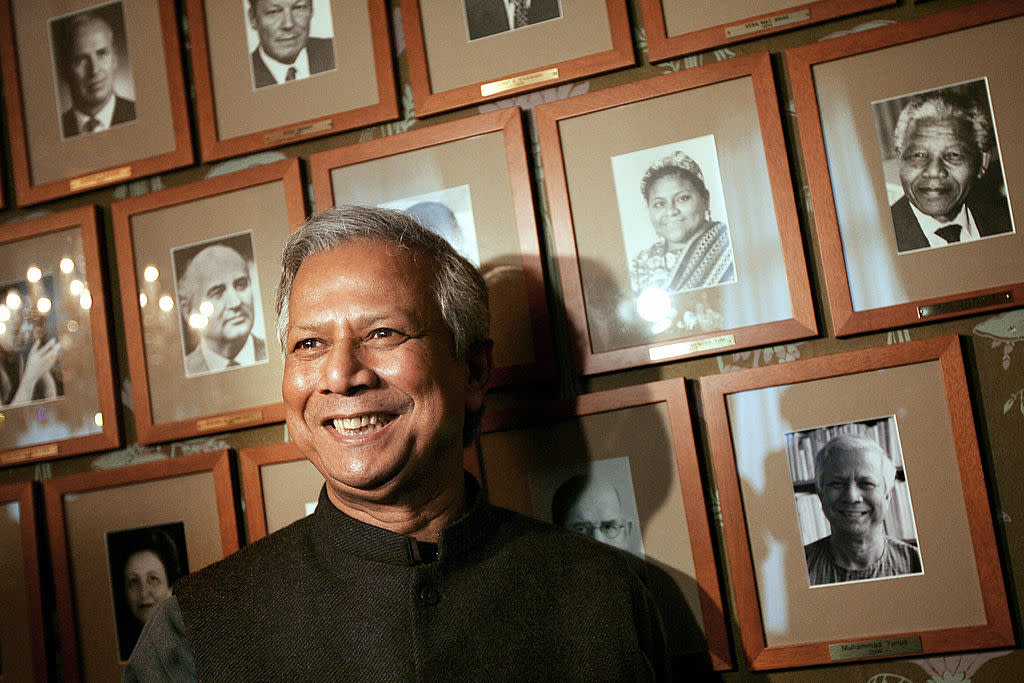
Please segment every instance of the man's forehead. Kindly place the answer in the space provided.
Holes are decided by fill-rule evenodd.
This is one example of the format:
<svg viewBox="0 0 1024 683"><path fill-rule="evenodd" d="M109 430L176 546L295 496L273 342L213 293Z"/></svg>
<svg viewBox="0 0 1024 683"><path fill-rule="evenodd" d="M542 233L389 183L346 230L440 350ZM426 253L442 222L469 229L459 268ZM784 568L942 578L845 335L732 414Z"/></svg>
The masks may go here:
<svg viewBox="0 0 1024 683"><path fill-rule="evenodd" d="M106 39L108 43L112 40L112 30L105 21L97 17L75 25L72 35L75 42L80 43L93 37L98 35Z"/></svg>
<svg viewBox="0 0 1024 683"><path fill-rule="evenodd" d="M925 136L934 137L942 137L947 135L954 138L960 143L973 146L974 141L972 128L969 122L959 118L945 117L940 118L934 117L927 117L918 120L912 128L910 138L914 140Z"/></svg>

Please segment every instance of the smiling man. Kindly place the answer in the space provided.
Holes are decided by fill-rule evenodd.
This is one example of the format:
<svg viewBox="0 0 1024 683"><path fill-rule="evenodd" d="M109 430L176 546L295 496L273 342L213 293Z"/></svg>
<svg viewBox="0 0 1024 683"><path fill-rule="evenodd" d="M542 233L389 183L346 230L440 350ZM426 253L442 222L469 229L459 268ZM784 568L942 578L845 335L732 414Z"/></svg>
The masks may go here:
<svg viewBox="0 0 1024 683"><path fill-rule="evenodd" d="M68 88L73 105L62 114L62 131L65 138L108 130L113 126L135 120L135 103L131 100L117 95L114 88L118 62L112 27L99 14L84 12L71 17L64 28L61 50L60 74Z"/></svg>
<svg viewBox="0 0 1024 683"><path fill-rule="evenodd" d="M251 54L252 72L255 89L306 78L315 74L334 69L335 63L332 39L310 37L310 26L313 14L313 0L249 0L248 16L251 28L259 35L259 45Z"/></svg>
<svg viewBox="0 0 1024 683"><path fill-rule="evenodd" d="M886 535L885 520L896 479L896 468L886 452L874 440L854 435L840 435L827 442L815 456L815 483L822 510L830 525L831 534L804 547L810 584L817 585L903 575L921 572L921 561L917 548L913 545Z"/></svg>
<svg viewBox="0 0 1024 683"><path fill-rule="evenodd" d="M890 206L899 252L976 240L1013 230L1005 197L996 197L986 200L971 193L989 169L995 144L993 127L985 110L976 102L946 91L915 96L902 109L896 124L893 139L904 196Z"/></svg>
<svg viewBox="0 0 1024 683"><path fill-rule="evenodd" d="M174 596L158 609L129 662L124 680L284 681L663 680L667 673L665 632L638 559L577 534L490 505L475 479L462 471L463 449L475 441L491 366L487 289L478 271L443 239L400 211L348 206L315 215L293 234L285 247L278 299L278 329L285 353L283 395L289 435L326 480L315 513L176 583Z"/></svg>

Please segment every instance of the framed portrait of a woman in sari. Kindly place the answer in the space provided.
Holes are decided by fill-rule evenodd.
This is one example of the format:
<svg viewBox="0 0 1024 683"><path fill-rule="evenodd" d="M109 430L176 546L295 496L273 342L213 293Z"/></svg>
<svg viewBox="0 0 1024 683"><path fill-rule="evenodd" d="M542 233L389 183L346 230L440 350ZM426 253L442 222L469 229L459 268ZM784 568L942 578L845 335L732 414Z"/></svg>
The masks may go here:
<svg viewBox="0 0 1024 683"><path fill-rule="evenodd" d="M539 106L536 116L556 252L578 371L589 374L793 340L817 333L768 53L761 53L635 82Z"/></svg>

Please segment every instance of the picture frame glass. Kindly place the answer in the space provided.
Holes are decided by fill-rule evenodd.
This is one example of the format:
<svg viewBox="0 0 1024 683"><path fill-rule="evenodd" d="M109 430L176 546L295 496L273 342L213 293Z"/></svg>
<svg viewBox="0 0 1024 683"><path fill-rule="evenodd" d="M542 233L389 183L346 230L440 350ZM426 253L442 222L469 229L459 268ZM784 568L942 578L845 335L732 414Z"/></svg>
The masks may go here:
<svg viewBox="0 0 1024 683"><path fill-rule="evenodd" d="M277 344L272 310L281 249L287 236L285 226L290 224L284 181L272 181L135 214L130 217L151 406L154 425L195 418L248 406L279 403L283 357L273 349ZM234 345L245 340L234 364L216 359L216 348L222 343ZM217 230L210 230L211 216L224 217ZM194 293L200 300L193 306L187 293Z"/></svg>
<svg viewBox="0 0 1024 683"><path fill-rule="evenodd" d="M877 637L879 633L912 633L938 629L976 626L986 624L982 590L976 564L940 361L935 360L802 382L741 391L725 397L766 645L772 647ZM868 432L868 425L890 424L886 439L902 452L901 469L912 474L914 534L923 568L866 582L854 579L811 585L804 542L806 531L794 500L794 475L786 444L797 435L836 432ZM949 595L949 600L934 601L936 594ZM958 586L955 596L949 593L948 586Z"/></svg>
<svg viewBox="0 0 1024 683"><path fill-rule="evenodd" d="M5 616L0 627L0 672L6 680L32 680L34 672L32 657L32 634L29 626L31 622L28 586L26 580L26 560L23 550L23 524L21 504L19 500L0 501L0 608Z"/></svg>
<svg viewBox="0 0 1024 683"><path fill-rule="evenodd" d="M0 425L0 450L30 446L61 440L103 433L103 422L115 418L102 412L96 373L91 311L93 298L89 288L81 227L71 227L0 244L0 352L0 409L4 418Z"/></svg>
<svg viewBox="0 0 1024 683"><path fill-rule="evenodd" d="M1006 50L961 50L964 44L988 45L1015 44L1024 28L1024 17L1017 17L813 65L812 70L853 311L857 312L1012 284L1019 282L1019 265L1024 257L1024 242L1012 207L1024 203L1024 174L1014 172L1013 160L1024 157L1024 142L1004 133L1024 125L1018 86L1012 76L1015 62ZM896 224L909 224L915 219L898 217L900 198L904 193L892 144L899 113L915 95L943 94L970 95L993 125L993 143L983 178L971 184L987 197L985 204L1002 204L1002 212L1010 215L990 220L991 211L968 207L981 232L998 223L1001 227L989 237L939 248L901 246ZM949 187L934 187L931 191L949 196ZM902 215L910 216L911 204L904 200ZM935 57L963 52L963 58ZM945 277L948 272L957 272L957 278ZM893 64L907 65L896 70Z"/></svg>
<svg viewBox="0 0 1024 683"><path fill-rule="evenodd" d="M685 603L667 601L662 604L667 631L681 652L707 649L701 640L705 627L695 615L702 614L700 588L696 580L695 558L687 540L687 515L680 487L667 406L661 402L622 408L550 422L481 434L480 447L483 472L491 502L543 521L561 521L568 527L615 522L617 527L595 535L600 540L638 556L669 574L675 588L665 594L682 596ZM567 495L567 505L556 502Z"/></svg>
<svg viewBox="0 0 1024 683"><path fill-rule="evenodd" d="M633 346L654 344L687 336L790 319L793 311L752 78L745 76L558 121L592 352L599 353ZM652 221L657 219L642 191L644 174L670 157L684 155L696 164L709 188L708 211L712 220L722 224L712 249L700 251L711 272L722 278L718 285L672 288L667 261L660 266L667 287L655 287L653 292L634 291L629 272L640 253L631 251L646 240L651 251L660 239ZM609 217L627 217L618 226L609 226ZM685 111L701 111L701 117L679 117ZM722 250L732 250L732 271Z"/></svg>

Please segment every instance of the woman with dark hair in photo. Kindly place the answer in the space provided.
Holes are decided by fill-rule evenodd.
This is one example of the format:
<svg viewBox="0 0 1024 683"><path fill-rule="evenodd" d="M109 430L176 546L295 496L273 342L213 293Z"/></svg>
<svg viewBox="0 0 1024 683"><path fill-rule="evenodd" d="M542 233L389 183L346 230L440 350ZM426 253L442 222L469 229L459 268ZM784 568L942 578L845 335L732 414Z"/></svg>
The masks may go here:
<svg viewBox="0 0 1024 683"><path fill-rule="evenodd" d="M641 181L641 192L647 205L652 226L660 238L655 244L636 255L631 262L630 274L634 294L638 296L645 290L653 288L670 293L697 289L736 281L736 275L731 242L727 225L710 217L709 195L701 169L693 159L682 152L678 151L658 160L648 168Z"/></svg>
<svg viewBox="0 0 1024 683"><path fill-rule="evenodd" d="M111 565L118 631L119 651L121 660L128 659L142 629L157 606L171 595L171 587L176 580L187 573L187 562L179 551L177 545L167 532L159 528L145 528L123 533L114 552L116 562Z"/></svg>

